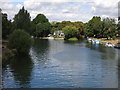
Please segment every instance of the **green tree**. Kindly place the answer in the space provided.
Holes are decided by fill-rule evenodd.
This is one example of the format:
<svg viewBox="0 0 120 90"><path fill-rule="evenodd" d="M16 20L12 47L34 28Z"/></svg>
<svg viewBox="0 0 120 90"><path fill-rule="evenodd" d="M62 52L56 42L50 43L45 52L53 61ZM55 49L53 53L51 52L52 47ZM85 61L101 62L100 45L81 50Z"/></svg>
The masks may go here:
<svg viewBox="0 0 120 90"><path fill-rule="evenodd" d="M35 28L33 29L35 29L33 33L34 33L34 36L39 37L44 37L48 36L48 35L51 31L51 25L45 15L41 14L39 14L33 19L32 23L33 23Z"/></svg>
<svg viewBox="0 0 120 90"><path fill-rule="evenodd" d="M48 35L50 32L51 28L51 24L48 22L44 23L39 23L36 25L36 29L35 34L37 37L44 37L48 36Z"/></svg>
<svg viewBox="0 0 120 90"><path fill-rule="evenodd" d="M104 26L103 30L104 28L104 34L103 32L105 38L106 36L107 40L108 38L112 38L116 37L117 31L116 33L117 29L115 28L117 28L115 23L115 19L110 18L107 18L103 19Z"/></svg>
<svg viewBox="0 0 120 90"><path fill-rule="evenodd" d="M52 28L51 31L52 35L55 31L62 30L62 26L61 22L55 22L55 21L51 23Z"/></svg>
<svg viewBox="0 0 120 90"><path fill-rule="evenodd" d="M120 37L120 15L118 18L117 30L117 37Z"/></svg>
<svg viewBox="0 0 120 90"><path fill-rule="evenodd" d="M16 49L17 51L17 53L22 54L23 53L24 54L28 54L29 52L30 46L31 48L32 40L29 34L23 30L18 29L20 30L15 30L10 36L8 46L10 49Z"/></svg>
<svg viewBox="0 0 120 90"><path fill-rule="evenodd" d="M83 38L82 37L84 34L84 26L83 22L79 22L81 21L77 22L73 22L73 24L78 30L76 38L77 36L77 39Z"/></svg>
<svg viewBox="0 0 120 90"><path fill-rule="evenodd" d="M31 19L30 15L27 10L23 9L25 8L23 6L22 9L20 9L18 13L15 15L13 23L14 27L14 31L16 29L23 29L30 34L32 33L31 30L31 22L30 17Z"/></svg>
<svg viewBox="0 0 120 90"><path fill-rule="evenodd" d="M69 26L74 24L70 21L62 21L61 24L62 28L66 26Z"/></svg>
<svg viewBox="0 0 120 90"><path fill-rule="evenodd" d="M89 22L88 20L88 24L87 22L85 26L86 26L86 31L85 29L86 35L86 36L93 37L98 37L96 38L100 37L100 33L102 30L102 25L101 18L97 16L94 16Z"/></svg>
<svg viewBox="0 0 120 90"><path fill-rule="evenodd" d="M44 14L39 14L33 19L33 23L36 24L40 23L44 23L48 22L48 20Z"/></svg>
<svg viewBox="0 0 120 90"><path fill-rule="evenodd" d="M12 25L11 20L8 20L7 18L7 14L3 13L5 14L2 13L2 37L3 39L7 39L10 33L12 33Z"/></svg>
<svg viewBox="0 0 120 90"><path fill-rule="evenodd" d="M69 38L76 37L78 30L75 26L67 26L63 28L62 29L63 33L65 34L65 38L63 39L68 40Z"/></svg>

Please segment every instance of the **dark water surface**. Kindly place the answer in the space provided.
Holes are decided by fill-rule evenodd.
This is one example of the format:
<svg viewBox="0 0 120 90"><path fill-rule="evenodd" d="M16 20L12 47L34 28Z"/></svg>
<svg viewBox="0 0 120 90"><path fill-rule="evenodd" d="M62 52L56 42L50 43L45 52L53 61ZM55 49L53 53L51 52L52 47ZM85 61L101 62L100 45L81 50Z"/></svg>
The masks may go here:
<svg viewBox="0 0 120 90"><path fill-rule="evenodd" d="M86 43L85 41L74 42L70 42L62 40L42 40L36 39L30 51L30 56L22 56L16 57L13 61L13 63L9 64L4 68L3 69L3 87L6 88L117 88L118 86L118 80L120 76L118 76L118 54L119 50L117 49L111 48L107 48L102 46L96 45L91 45L90 43Z"/></svg>

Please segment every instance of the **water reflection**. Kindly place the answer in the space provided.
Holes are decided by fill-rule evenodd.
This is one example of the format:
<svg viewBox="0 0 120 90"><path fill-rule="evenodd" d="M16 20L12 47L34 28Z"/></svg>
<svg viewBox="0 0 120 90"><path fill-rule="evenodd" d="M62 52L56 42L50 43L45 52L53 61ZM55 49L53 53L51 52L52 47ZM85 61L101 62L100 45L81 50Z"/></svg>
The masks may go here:
<svg viewBox="0 0 120 90"><path fill-rule="evenodd" d="M78 87L85 88L115 88L119 85L116 85L119 76L118 75L117 63L116 54L116 50L112 48L108 48L97 45L93 45L88 43L85 42L87 41L81 41L75 42L59 40L45 40L35 39L35 41L30 51L30 53L31 59L28 55L28 57L16 57L14 62L8 65L6 68L5 72L3 73L4 79L4 86L7 87L13 87L30 88L28 87L35 88L55 88L53 87L59 88L57 87L64 88L80 88Z"/></svg>
<svg viewBox="0 0 120 90"><path fill-rule="evenodd" d="M115 59L116 60L117 59L116 50L113 48L106 47L102 45L96 44L86 43L86 47L91 48L89 49L95 50L99 52L100 52L101 58L101 59L108 60L114 60Z"/></svg>
<svg viewBox="0 0 120 90"><path fill-rule="evenodd" d="M10 64L8 66L10 67L6 68L5 72L2 73L7 75L10 73L6 72L9 70L14 73L11 74L14 76L14 79L16 86L13 87L16 88L30 88L31 87L30 82L32 78L31 77L33 67L33 63L29 55L24 55L26 56L18 56L14 57L14 58ZM3 78L9 81L10 77L9 76L5 78L3 76ZM8 87L6 84L5 87ZM7 83L7 82L8 81L4 82ZM11 87L10 85L9 87Z"/></svg>
<svg viewBox="0 0 120 90"><path fill-rule="evenodd" d="M34 64L45 65L47 60L50 60L48 59L49 51L48 53L49 49L49 42L46 38L46 40L35 39L34 42L34 43L30 51L31 58L34 60Z"/></svg>

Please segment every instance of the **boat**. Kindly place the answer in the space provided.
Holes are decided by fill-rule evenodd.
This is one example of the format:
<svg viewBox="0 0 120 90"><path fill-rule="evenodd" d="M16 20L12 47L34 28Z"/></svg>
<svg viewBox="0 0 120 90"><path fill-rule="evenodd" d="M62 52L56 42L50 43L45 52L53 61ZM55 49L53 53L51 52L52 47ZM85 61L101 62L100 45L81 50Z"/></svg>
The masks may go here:
<svg viewBox="0 0 120 90"><path fill-rule="evenodd" d="M105 46L110 47L114 47L115 45L111 43L107 42L105 45Z"/></svg>
<svg viewBox="0 0 120 90"><path fill-rule="evenodd" d="M99 44L99 40L92 40L92 43L95 44Z"/></svg>
<svg viewBox="0 0 120 90"><path fill-rule="evenodd" d="M99 40L94 40L95 44L99 44Z"/></svg>
<svg viewBox="0 0 120 90"><path fill-rule="evenodd" d="M120 49L120 44L116 44L115 46L114 44L114 48L116 48Z"/></svg>

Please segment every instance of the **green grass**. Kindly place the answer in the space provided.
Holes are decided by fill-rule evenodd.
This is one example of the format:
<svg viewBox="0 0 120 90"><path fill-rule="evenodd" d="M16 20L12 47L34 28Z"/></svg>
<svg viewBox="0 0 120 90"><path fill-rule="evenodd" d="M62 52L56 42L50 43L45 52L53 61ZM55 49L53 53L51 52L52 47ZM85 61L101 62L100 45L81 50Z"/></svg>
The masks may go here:
<svg viewBox="0 0 120 90"><path fill-rule="evenodd" d="M68 39L70 41L77 41L79 40L75 37Z"/></svg>
<svg viewBox="0 0 120 90"><path fill-rule="evenodd" d="M55 39L65 39L62 37L55 37Z"/></svg>

